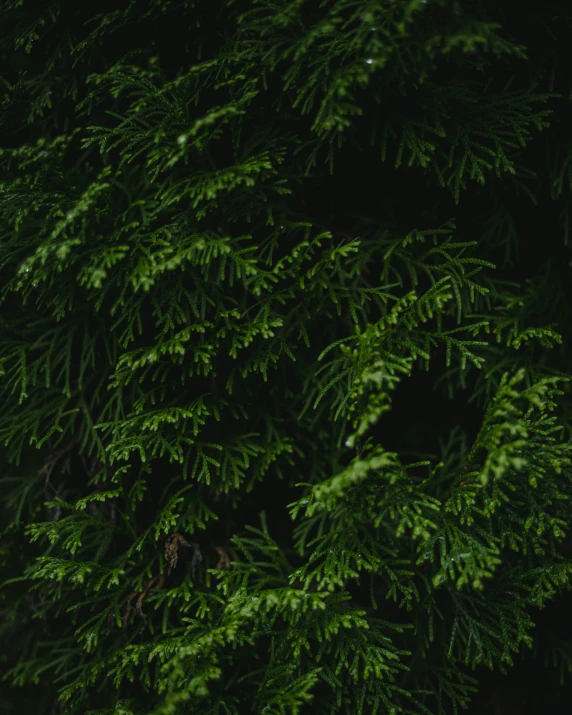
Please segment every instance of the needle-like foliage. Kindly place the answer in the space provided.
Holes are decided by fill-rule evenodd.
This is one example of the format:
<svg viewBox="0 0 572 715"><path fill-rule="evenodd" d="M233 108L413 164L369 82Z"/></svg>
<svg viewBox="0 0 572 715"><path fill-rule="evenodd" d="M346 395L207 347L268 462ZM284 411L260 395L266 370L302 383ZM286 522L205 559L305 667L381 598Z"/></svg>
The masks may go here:
<svg viewBox="0 0 572 715"><path fill-rule="evenodd" d="M501 680L529 661L563 687L572 670L572 632L557 621L538 621L572 586L572 404L569 377L572 355L569 230L572 193L570 61L572 7L556 0L519 5L481 0L127 0L123 3L1 0L0 11L0 462L2 494L0 613L1 712L84 715L292 715L455 714L478 704L486 667Z"/></svg>

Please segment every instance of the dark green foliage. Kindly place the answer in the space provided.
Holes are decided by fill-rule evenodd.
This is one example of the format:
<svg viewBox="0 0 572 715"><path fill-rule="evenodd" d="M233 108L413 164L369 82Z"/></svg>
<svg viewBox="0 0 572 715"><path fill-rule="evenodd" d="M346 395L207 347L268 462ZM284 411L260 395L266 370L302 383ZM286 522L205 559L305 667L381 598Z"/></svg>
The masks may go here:
<svg viewBox="0 0 572 715"><path fill-rule="evenodd" d="M548 669L547 685L525 682L521 713L551 703L552 713L568 712L563 692L572 668L572 637L563 604L572 583L572 423L570 297L572 162L570 63L572 8L565 2L498 3L452 0L132 0L123 4L3 1L1 7L0 209L0 466L2 482L1 613L2 712L92 715L346 714L491 712L484 667L501 681L525 663Z"/></svg>

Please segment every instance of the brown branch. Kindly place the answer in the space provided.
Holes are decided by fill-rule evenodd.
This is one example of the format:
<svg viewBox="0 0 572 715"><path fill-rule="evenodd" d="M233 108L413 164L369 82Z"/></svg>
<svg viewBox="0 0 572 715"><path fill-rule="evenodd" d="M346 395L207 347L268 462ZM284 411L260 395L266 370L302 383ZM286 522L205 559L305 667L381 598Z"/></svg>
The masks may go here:
<svg viewBox="0 0 572 715"><path fill-rule="evenodd" d="M140 617L145 618L145 616L142 611L142 605L144 599L155 582L159 584L155 587L158 589L162 588L164 581L164 575L158 575L149 580L144 583L144 590L140 594L136 604L136 611Z"/></svg>
<svg viewBox="0 0 572 715"><path fill-rule="evenodd" d="M215 546L214 548L220 556L219 560L215 568L218 569L230 569L230 559L227 553L223 548L219 546Z"/></svg>

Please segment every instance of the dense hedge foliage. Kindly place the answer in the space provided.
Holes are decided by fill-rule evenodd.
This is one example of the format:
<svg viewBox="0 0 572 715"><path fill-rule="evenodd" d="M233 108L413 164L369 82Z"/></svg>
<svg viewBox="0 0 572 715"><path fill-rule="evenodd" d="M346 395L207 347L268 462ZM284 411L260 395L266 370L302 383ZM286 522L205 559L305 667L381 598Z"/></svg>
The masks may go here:
<svg viewBox="0 0 572 715"><path fill-rule="evenodd" d="M438 715L461 712L566 713L565 684L572 668L572 636L566 604L572 577L572 441L570 243L572 172L571 89L572 8L568 2L501 3L482 0L131 0L124 3L3 0L0 17L0 467L2 491L0 709L7 713L101 715L403 713ZM519 690L501 691L513 673L525 674Z"/></svg>

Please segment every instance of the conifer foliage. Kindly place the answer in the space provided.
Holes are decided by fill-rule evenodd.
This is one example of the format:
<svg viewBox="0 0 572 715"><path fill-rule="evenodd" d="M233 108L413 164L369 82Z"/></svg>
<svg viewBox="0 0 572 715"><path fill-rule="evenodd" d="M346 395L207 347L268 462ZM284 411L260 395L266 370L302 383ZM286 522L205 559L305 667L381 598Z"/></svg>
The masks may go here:
<svg viewBox="0 0 572 715"><path fill-rule="evenodd" d="M572 636L562 622L539 621L572 585L572 440L570 293L572 159L570 63L572 8L565 1L518 5L471 0L144 0L83 2L4 0L0 3L0 398L2 711L84 715L385 714L443 715L477 707L486 668L507 679L518 663L532 662L563 687L572 669Z"/></svg>

